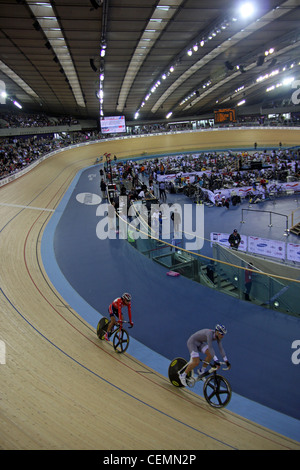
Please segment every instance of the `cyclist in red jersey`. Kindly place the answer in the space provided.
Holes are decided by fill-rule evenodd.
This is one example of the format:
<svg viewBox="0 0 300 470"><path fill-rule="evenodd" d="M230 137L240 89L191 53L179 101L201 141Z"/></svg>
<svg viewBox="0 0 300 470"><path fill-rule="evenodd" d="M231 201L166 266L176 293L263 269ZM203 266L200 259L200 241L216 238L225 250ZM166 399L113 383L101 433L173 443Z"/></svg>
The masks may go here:
<svg viewBox="0 0 300 470"><path fill-rule="evenodd" d="M131 327L133 326L131 311L131 296L129 293L125 293L120 297L116 298L109 306L110 323L107 328L107 331L104 337L105 341L109 341L110 332L113 327L118 321L122 324L123 319L122 308L127 306L128 310L128 314L129 320Z"/></svg>

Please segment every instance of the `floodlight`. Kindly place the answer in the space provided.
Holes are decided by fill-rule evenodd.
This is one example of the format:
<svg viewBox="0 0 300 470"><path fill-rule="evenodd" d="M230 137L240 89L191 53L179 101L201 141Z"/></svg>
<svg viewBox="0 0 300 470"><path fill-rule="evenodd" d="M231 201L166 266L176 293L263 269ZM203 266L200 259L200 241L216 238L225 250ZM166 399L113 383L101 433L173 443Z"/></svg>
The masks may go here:
<svg viewBox="0 0 300 470"><path fill-rule="evenodd" d="M254 12L254 7L252 3L250 2L246 2L242 4L239 9L241 17L246 18L247 18L253 14Z"/></svg>

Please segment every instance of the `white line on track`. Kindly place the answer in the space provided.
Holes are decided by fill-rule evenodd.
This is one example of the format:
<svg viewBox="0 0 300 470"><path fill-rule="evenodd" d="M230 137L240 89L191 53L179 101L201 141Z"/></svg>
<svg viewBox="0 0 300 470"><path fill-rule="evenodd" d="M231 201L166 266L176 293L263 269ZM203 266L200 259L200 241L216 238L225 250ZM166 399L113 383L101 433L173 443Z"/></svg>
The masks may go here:
<svg viewBox="0 0 300 470"><path fill-rule="evenodd" d="M6 346L4 342L5 341L0 340L0 364L5 364L6 362Z"/></svg>
<svg viewBox="0 0 300 470"><path fill-rule="evenodd" d="M42 208L31 206L22 205L12 204L4 203L0 203L0 206L5 206L18 208L29 209L35 210L44 211L54 212L54 209Z"/></svg>

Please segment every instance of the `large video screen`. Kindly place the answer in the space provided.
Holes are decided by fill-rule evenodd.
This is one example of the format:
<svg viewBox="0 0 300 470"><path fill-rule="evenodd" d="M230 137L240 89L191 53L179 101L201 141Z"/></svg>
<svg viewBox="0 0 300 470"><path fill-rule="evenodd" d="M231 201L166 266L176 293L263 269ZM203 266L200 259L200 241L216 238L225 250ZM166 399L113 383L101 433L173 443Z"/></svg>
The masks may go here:
<svg viewBox="0 0 300 470"><path fill-rule="evenodd" d="M214 111L215 117L215 123L221 123L232 122L236 122L236 120L235 109L220 109L216 111Z"/></svg>
<svg viewBox="0 0 300 470"><path fill-rule="evenodd" d="M125 116L112 116L108 117L105 117L100 119L101 131L103 133L119 133L126 132Z"/></svg>

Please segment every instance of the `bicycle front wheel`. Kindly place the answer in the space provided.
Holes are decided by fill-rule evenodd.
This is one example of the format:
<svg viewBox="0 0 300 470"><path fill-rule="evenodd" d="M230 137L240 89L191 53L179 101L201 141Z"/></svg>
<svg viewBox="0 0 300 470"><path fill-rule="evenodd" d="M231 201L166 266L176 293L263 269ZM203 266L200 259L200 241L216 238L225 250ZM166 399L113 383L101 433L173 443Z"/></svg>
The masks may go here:
<svg viewBox="0 0 300 470"><path fill-rule="evenodd" d="M230 401L232 393L231 385L229 383L223 376L216 374L212 374L214 375L209 376L205 382L203 390L205 398L209 405L215 408L222 408L226 406Z"/></svg>
<svg viewBox="0 0 300 470"><path fill-rule="evenodd" d="M118 329L114 335L113 340L113 346L116 352L120 353L124 353L127 349L129 345L129 335L125 328L121 328L123 329Z"/></svg>

